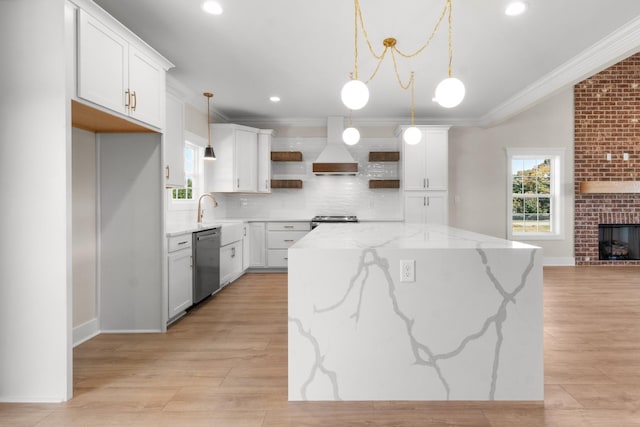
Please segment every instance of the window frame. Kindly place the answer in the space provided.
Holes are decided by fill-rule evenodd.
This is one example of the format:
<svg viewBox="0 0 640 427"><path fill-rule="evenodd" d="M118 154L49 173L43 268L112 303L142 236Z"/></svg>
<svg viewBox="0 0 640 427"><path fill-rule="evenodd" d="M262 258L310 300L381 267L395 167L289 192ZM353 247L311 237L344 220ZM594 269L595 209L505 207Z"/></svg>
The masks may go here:
<svg viewBox="0 0 640 427"><path fill-rule="evenodd" d="M534 240L564 240L564 207L562 203L564 199L563 188L563 176L565 152L564 148L506 148L507 174L507 207L507 217L506 232L508 240L521 240L525 241ZM513 171L512 166L514 158L535 159L551 159L550 172L551 177L550 190L550 217L551 231L547 232L513 232Z"/></svg>
<svg viewBox="0 0 640 427"><path fill-rule="evenodd" d="M168 204L168 209L172 211L191 210L196 209L198 199L203 190L204 179L203 176L204 171L203 166L203 160L204 148L198 143L193 141L189 138L186 138L183 145L185 149L188 147L194 149L194 171L192 185L192 199L173 199L173 191L186 188L187 175L186 177L186 164L185 167L185 187L174 187L167 192Z"/></svg>

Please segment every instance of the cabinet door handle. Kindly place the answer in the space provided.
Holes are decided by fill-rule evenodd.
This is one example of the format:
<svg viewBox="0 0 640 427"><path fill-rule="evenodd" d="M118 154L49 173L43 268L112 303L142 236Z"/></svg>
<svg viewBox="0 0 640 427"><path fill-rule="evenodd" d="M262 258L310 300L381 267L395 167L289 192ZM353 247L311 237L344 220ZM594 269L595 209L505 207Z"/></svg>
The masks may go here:
<svg viewBox="0 0 640 427"><path fill-rule="evenodd" d="M168 164L165 169L166 171L165 178L168 179L170 178L170 167Z"/></svg>
<svg viewBox="0 0 640 427"><path fill-rule="evenodd" d="M179 245L183 245L188 243L188 241L183 241L176 243Z"/></svg>
<svg viewBox="0 0 640 427"><path fill-rule="evenodd" d="M269 186L269 180L267 180L269 179L265 180L265 190L268 190Z"/></svg>
<svg viewBox="0 0 640 427"><path fill-rule="evenodd" d="M427 206L426 204L427 207L430 206L430 197L428 197L426 198L427 202Z"/></svg>
<svg viewBox="0 0 640 427"><path fill-rule="evenodd" d="M236 250L235 249L237 248L233 247L231 249L231 257L234 258L236 254Z"/></svg>
<svg viewBox="0 0 640 427"><path fill-rule="evenodd" d="M128 110L130 106L131 95L129 90L126 90L125 93L125 106Z"/></svg>
<svg viewBox="0 0 640 427"><path fill-rule="evenodd" d="M134 111L136 110L137 102L137 98L136 93L134 90L132 93L132 103L131 110Z"/></svg>
<svg viewBox="0 0 640 427"><path fill-rule="evenodd" d="M247 236L247 231L246 227L243 227L243 236Z"/></svg>
<svg viewBox="0 0 640 427"><path fill-rule="evenodd" d="M425 195L423 198L423 206L427 206L427 199Z"/></svg>
<svg viewBox="0 0 640 427"><path fill-rule="evenodd" d="M426 178L423 178L423 188L426 188L427 184L426 183Z"/></svg>
<svg viewBox="0 0 640 427"><path fill-rule="evenodd" d="M291 225L286 225L282 227L284 228L291 229L295 227Z"/></svg>
<svg viewBox="0 0 640 427"><path fill-rule="evenodd" d="M193 256L190 256L190 267L193 267Z"/></svg>
<svg viewBox="0 0 640 427"><path fill-rule="evenodd" d="M240 188L240 182L238 177L237 180L237 188Z"/></svg>
<svg viewBox="0 0 640 427"><path fill-rule="evenodd" d="M426 181L426 188L429 188L430 186L429 182L429 178L427 178Z"/></svg>
<svg viewBox="0 0 640 427"><path fill-rule="evenodd" d="M284 242L294 242L294 240L292 239L285 239Z"/></svg>

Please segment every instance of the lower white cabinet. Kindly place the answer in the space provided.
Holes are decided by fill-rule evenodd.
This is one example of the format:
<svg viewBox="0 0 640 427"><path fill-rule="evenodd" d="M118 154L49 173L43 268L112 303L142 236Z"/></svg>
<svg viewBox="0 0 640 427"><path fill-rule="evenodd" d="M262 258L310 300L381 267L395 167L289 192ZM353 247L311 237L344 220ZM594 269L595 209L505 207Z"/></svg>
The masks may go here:
<svg viewBox="0 0 640 427"><path fill-rule="evenodd" d="M228 244L221 247L220 252L220 283L222 287L234 280L242 274L243 270L243 248L242 239Z"/></svg>
<svg viewBox="0 0 640 427"><path fill-rule="evenodd" d="M266 222L250 222L249 225L250 250L249 257L249 267L254 268L263 268L267 266L266 253Z"/></svg>
<svg viewBox="0 0 640 427"><path fill-rule="evenodd" d="M308 233L311 229L309 221L303 222L271 222L267 223L267 267L274 268L288 268L288 248Z"/></svg>
<svg viewBox="0 0 640 427"><path fill-rule="evenodd" d="M192 233L186 233L182 235L169 237L168 242L168 319L172 319L179 315L192 305L193 301L192 284Z"/></svg>
<svg viewBox="0 0 640 427"><path fill-rule="evenodd" d="M431 191L429 192L405 192L405 222L414 223L418 223L441 224L446 225L448 221L447 208L447 191Z"/></svg>
<svg viewBox="0 0 640 427"><path fill-rule="evenodd" d="M241 225L243 226L242 251L242 271L244 272L249 268L250 264L251 242L249 230L249 222L245 222Z"/></svg>

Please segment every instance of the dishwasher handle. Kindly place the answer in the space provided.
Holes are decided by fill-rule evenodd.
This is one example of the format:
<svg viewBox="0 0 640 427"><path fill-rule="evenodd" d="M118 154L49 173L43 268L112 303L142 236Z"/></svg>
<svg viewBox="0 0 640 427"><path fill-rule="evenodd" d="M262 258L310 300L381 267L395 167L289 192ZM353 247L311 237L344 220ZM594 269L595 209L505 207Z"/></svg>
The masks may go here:
<svg viewBox="0 0 640 427"><path fill-rule="evenodd" d="M203 241L215 239L218 239L219 237L217 232L214 232L214 233L202 236L197 236L197 240L199 241Z"/></svg>

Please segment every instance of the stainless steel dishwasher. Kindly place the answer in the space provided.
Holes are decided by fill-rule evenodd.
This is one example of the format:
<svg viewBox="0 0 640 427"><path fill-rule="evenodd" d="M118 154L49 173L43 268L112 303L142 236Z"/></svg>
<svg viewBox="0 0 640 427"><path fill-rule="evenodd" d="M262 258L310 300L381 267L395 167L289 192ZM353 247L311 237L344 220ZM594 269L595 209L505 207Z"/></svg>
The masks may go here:
<svg viewBox="0 0 640 427"><path fill-rule="evenodd" d="M220 228L214 228L193 233L193 263L194 267L193 274L193 303L196 304L216 292L220 289Z"/></svg>

